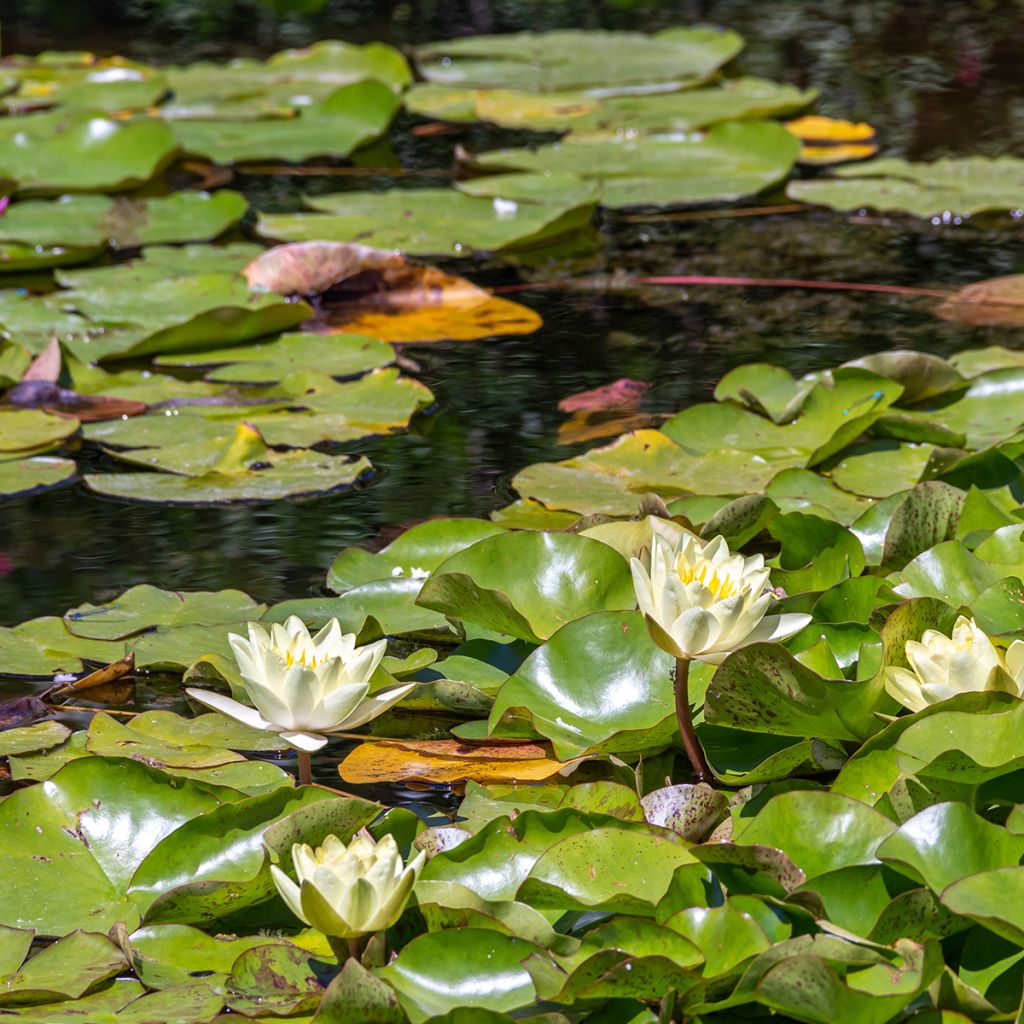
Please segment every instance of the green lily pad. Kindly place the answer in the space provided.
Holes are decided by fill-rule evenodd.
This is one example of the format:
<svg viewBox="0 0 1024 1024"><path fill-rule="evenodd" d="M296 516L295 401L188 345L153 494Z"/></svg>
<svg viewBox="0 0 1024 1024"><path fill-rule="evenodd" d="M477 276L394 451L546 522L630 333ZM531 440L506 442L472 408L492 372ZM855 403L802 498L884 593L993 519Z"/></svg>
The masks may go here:
<svg viewBox="0 0 1024 1024"><path fill-rule="evenodd" d="M513 478L512 485L522 495L552 509L569 509L581 514L602 513L627 516L637 513L642 495L652 492L668 497L683 494L744 494L761 492L777 472L780 464L754 460L748 451L721 449L707 455L694 455L660 431L642 430L622 436L609 444L560 462L534 464L521 471ZM800 462L799 456L793 454L792 462Z"/></svg>
<svg viewBox="0 0 1024 1024"><path fill-rule="evenodd" d="M1019 864L1024 854L1024 838L985 820L964 803L944 802L928 807L907 821L878 848L878 857L893 868L938 893L960 879L976 873ZM935 836L942 836L942 842L936 842Z"/></svg>
<svg viewBox="0 0 1024 1024"><path fill-rule="evenodd" d="M588 615L563 627L523 663L498 691L488 724L492 732L506 718L528 720L534 729L552 741L556 755L563 761L592 750L627 752L671 744L677 732L672 682L672 659L653 644L639 612L607 612Z"/></svg>
<svg viewBox="0 0 1024 1024"><path fill-rule="evenodd" d="M364 335L295 333L282 335L275 340L198 353L158 356L154 361L156 365L182 367L215 367L205 374L206 380L236 383L273 383L313 366L321 373L338 378L354 376L376 368L389 365L394 359L394 351L390 345Z"/></svg>
<svg viewBox="0 0 1024 1024"><path fill-rule="evenodd" d="M896 446L849 454L832 468L831 475L834 482L840 487L853 493L870 497L881 498L910 488L920 481L929 463L934 447L924 444L901 444Z"/></svg>
<svg viewBox="0 0 1024 1024"><path fill-rule="evenodd" d="M300 108L296 116L258 120L180 120L172 122L174 134L185 152L223 164L246 161L279 160L299 162L320 156L347 156L353 149L383 134L400 103L391 88L373 80L365 80L339 87L321 100Z"/></svg>
<svg viewBox="0 0 1024 1024"><path fill-rule="evenodd" d="M597 909L653 916L655 906L667 890L676 868L696 862L686 842L668 833L616 828L598 828L565 838L542 853L519 888L516 898L539 909L587 911Z"/></svg>
<svg viewBox="0 0 1024 1024"><path fill-rule="evenodd" d="M712 87L646 95L601 96L602 89L544 92L507 89L466 89L429 83L416 86L405 95L406 108L422 115L456 121L478 120L533 131L572 131L578 134L613 131L656 133L683 132L703 128L719 122L786 115L798 112L815 99L817 91L800 89L759 78L747 77L726 80Z"/></svg>
<svg viewBox="0 0 1024 1024"><path fill-rule="evenodd" d="M417 603L427 608L473 622L520 639L536 643L553 635L560 627L591 612L631 608L635 603L632 581L625 560L607 545L578 535L564 534L504 532L484 539L444 560L423 584Z"/></svg>
<svg viewBox="0 0 1024 1024"><path fill-rule="evenodd" d="M120 58L95 60L83 67L72 63L61 66L40 60L19 62L17 67L18 87L12 95L5 96L3 100L12 111L36 105L58 106L113 113L129 110L142 110L156 104L168 89L166 79L156 69Z"/></svg>
<svg viewBox="0 0 1024 1024"><path fill-rule="evenodd" d="M212 194L204 192L182 192L163 198L140 200L88 195L67 195L55 200L29 200L12 204L0 220L0 240L34 245L96 247L108 244L121 247L210 239L222 233L244 215L248 204L239 193L223 190Z"/></svg>
<svg viewBox="0 0 1024 1024"><path fill-rule="evenodd" d="M262 504L285 499L324 494L351 485L371 467L365 458L352 459L344 456L331 456L312 451L298 450L279 453L270 451L263 462L267 468L252 468L243 473L201 472L189 476L151 473L110 473L86 475L83 481L91 491L110 497L160 504L194 505L240 503Z"/></svg>
<svg viewBox="0 0 1024 1024"><path fill-rule="evenodd" d="M219 800L208 791L127 760L109 761L92 756L67 763L46 785L19 790L0 803L0 820L4 821L0 846L10 883L0 895L0 924L33 928L41 935L61 936L78 927L106 930L119 920L134 928L140 921L139 908L127 896L133 873L152 848L186 821L217 806Z"/></svg>
<svg viewBox="0 0 1024 1024"><path fill-rule="evenodd" d="M1 409L0 414L0 453L7 456L16 455L20 458L41 453L57 447L80 428L78 420L72 417L60 416L35 409Z"/></svg>
<svg viewBox="0 0 1024 1024"><path fill-rule="evenodd" d="M1018 946L1024 945L1024 920L1021 916L1021 895L1024 890L1024 872L1018 864L968 874L949 885L941 894L942 903L952 911L977 921L987 928Z"/></svg>
<svg viewBox="0 0 1024 1024"><path fill-rule="evenodd" d="M735 368L722 377L715 389L714 396L716 401L723 402L730 400L740 402L778 424L789 422L799 415L807 396L818 382L816 375L809 375L796 381L784 368L765 363L752 363Z"/></svg>
<svg viewBox="0 0 1024 1024"><path fill-rule="evenodd" d="M9 497L29 495L60 486L74 479L77 473L76 465L72 460L51 456L38 456L24 459L8 459L0 460L0 496Z"/></svg>
<svg viewBox="0 0 1024 1024"><path fill-rule="evenodd" d="M773 500L782 512L802 510L820 515L825 514L843 525L850 525L872 507L873 502L869 499L842 490L829 480L809 470L796 468L783 470L773 477L764 489L765 495Z"/></svg>
<svg viewBox="0 0 1024 1024"><path fill-rule="evenodd" d="M515 815L493 818L472 836L432 857L423 869L420 880L424 882L454 882L474 892L484 899L493 902L513 901L517 891L542 853L562 839L593 829L605 827L637 828L637 823L620 822L604 814L583 812L572 807L550 812L533 808L525 800L518 808L513 804L506 813Z"/></svg>
<svg viewBox="0 0 1024 1024"><path fill-rule="evenodd" d="M735 820L734 841L745 845L756 844L783 850L809 879L849 866L876 864L896 828L894 823L877 811L852 798L822 791L790 791L775 796L752 818ZM828 836L827 842L820 841L823 836Z"/></svg>
<svg viewBox="0 0 1024 1024"><path fill-rule="evenodd" d="M163 121L154 119L114 120L90 111L56 112L0 119L0 177L15 180L19 192L78 192L123 190L142 184L154 176L177 153L178 145L170 129Z"/></svg>
<svg viewBox="0 0 1024 1024"><path fill-rule="evenodd" d="M195 972L201 972L206 985L222 989L234 963L242 953L257 946L271 944L287 944L285 940L264 936L253 936L234 938L223 936L211 936L193 927L179 924L158 924L146 926L133 932L130 937L133 969L150 988L160 990L194 982Z"/></svg>
<svg viewBox="0 0 1024 1024"><path fill-rule="evenodd" d="M293 328L313 312L304 302L290 302L276 294L250 289L242 275L225 272L168 275L165 268L140 261L127 267L103 268L64 274L61 281L71 289L55 296L62 308L71 307L81 314L78 331L62 338L65 347L83 363L123 356L201 350ZM120 324L120 330L106 331L106 323ZM137 290L144 291L147 300L140 304ZM36 299L37 307L46 300Z"/></svg>
<svg viewBox="0 0 1024 1024"><path fill-rule="evenodd" d="M165 591L147 584L142 584L131 588L109 602L101 605L85 604L71 609L63 615L66 626L74 635L94 639L117 640L159 625L176 626L195 624L232 623L249 618L258 619L267 608L240 591L228 590L213 592L183 592Z"/></svg>
<svg viewBox="0 0 1024 1024"><path fill-rule="evenodd" d="M229 1008L248 1018L258 1015L291 1016L299 1012L310 1013L319 1005L324 989L311 962L313 958L309 952L294 946L269 944L257 946L242 953L233 966L227 985L230 995L228 1001Z"/></svg>
<svg viewBox="0 0 1024 1024"><path fill-rule="evenodd" d="M833 170L835 180L793 181L788 187L788 195L794 199L845 211L868 208L885 212L904 212L922 218L943 218L950 215L963 217L989 211L1005 212L1019 208L1024 187L1024 161L1011 157L967 157L938 160L930 163L914 163L898 158L885 158Z"/></svg>
<svg viewBox="0 0 1024 1024"><path fill-rule="evenodd" d="M537 997L530 974L521 963L537 949L532 943L488 929L464 928L459 930L429 933L418 937L405 946L396 960L375 972L395 989L404 1010L414 1024L439 1016L459 1007L469 1007L503 1013L530 1005Z"/></svg>
<svg viewBox="0 0 1024 1024"><path fill-rule="evenodd" d="M545 92L550 90L594 86L611 93L650 83L692 84L705 79L742 49L742 39L734 32L710 28L672 28L650 36L641 33L564 30L542 33L525 32L458 39L427 44L416 51L422 77L428 82L470 88L498 87Z"/></svg>
<svg viewBox="0 0 1024 1024"><path fill-rule="evenodd" d="M678 139L671 137L570 136L563 142L530 150L495 150L475 157L477 165L490 171L572 172L601 182L601 205L615 208L645 205L671 205L736 200L759 192L787 177L799 151L799 141L782 126L769 122L740 122L715 125L705 135Z"/></svg>
<svg viewBox="0 0 1024 1024"><path fill-rule="evenodd" d="M536 201L476 197L451 189L393 189L383 193L347 192L305 198L306 203L315 213L261 214L256 228L263 237L288 242L319 240L350 242L422 255L441 254L468 256L476 252L535 247L588 227L596 204L596 190L580 181L575 197L558 196L546 203L540 195Z"/></svg>
<svg viewBox="0 0 1024 1024"><path fill-rule="evenodd" d="M75 265L88 262L98 256L102 250L101 246L83 247L70 247L64 246L38 247L33 245L17 243L0 243L0 272L21 273Z"/></svg>
<svg viewBox="0 0 1024 1024"><path fill-rule="evenodd" d="M863 739L878 728L874 713L884 696L882 679L874 679L863 682L824 679L801 664L779 644L761 643L742 648L729 655L716 672L707 694L705 714L709 724L724 725L755 732L764 732L801 738L810 736L841 741Z"/></svg>
<svg viewBox="0 0 1024 1024"><path fill-rule="evenodd" d="M336 558L328 571L327 584L333 591L340 592L373 580L389 578L425 578L449 557L481 540L505 532L502 528L485 520L452 518L440 518L418 524L405 531L393 542L375 554L357 546L346 548Z"/></svg>
<svg viewBox="0 0 1024 1024"><path fill-rule="evenodd" d="M0 731L0 756L8 756L36 752L54 747L66 740L71 733L67 727L57 721L46 721L27 726Z"/></svg>
<svg viewBox="0 0 1024 1024"><path fill-rule="evenodd" d="M738 449L755 453L765 460L783 462L798 456L801 466L813 466L843 448L874 423L899 396L903 388L890 380L857 370L835 371L831 386L822 381L806 396L800 416L791 423L779 425L728 402L699 404L683 411L667 422L663 429L668 436L689 450L708 452L724 449Z"/></svg>
<svg viewBox="0 0 1024 1024"><path fill-rule="evenodd" d="M124 952L105 935L76 930L27 960L21 967L0 980L0 1006L50 1003L65 999L75 999L127 967Z"/></svg>
<svg viewBox="0 0 1024 1024"><path fill-rule="evenodd" d="M267 901L277 892L270 874L263 839L267 829L309 809L329 823L329 828L347 839L376 816L380 806L358 798L342 798L323 788L306 786L297 788L288 787L220 805L190 827L185 823L172 835L167 837L147 855L132 876L130 898L142 912L146 923L207 923ZM309 838L300 825L296 841ZM318 840L321 823L317 818Z"/></svg>

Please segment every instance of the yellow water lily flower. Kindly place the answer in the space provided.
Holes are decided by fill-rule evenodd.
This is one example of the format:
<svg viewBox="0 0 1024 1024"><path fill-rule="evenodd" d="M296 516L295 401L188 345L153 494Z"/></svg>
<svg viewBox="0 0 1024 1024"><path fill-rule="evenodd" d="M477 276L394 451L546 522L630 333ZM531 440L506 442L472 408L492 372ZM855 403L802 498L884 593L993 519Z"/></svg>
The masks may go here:
<svg viewBox="0 0 1024 1024"><path fill-rule="evenodd" d="M377 842L365 831L356 835L347 846L332 834L315 851L307 844L294 844L292 854L297 883L277 866L271 865L271 873L280 894L295 915L330 938L350 939L387 929L401 916L427 855L422 850L408 866L404 864L395 839L389 834Z"/></svg>
<svg viewBox="0 0 1024 1024"><path fill-rule="evenodd" d="M919 641L907 641L904 650L911 669L890 667L885 670L885 688L891 696L912 711L919 711L931 705L950 698L961 692L995 690L1021 695L1024 682L1024 643L1015 640L1007 652L1005 661L990 639L978 626L974 619L961 616L956 620L950 637L936 630L926 630Z"/></svg>
<svg viewBox="0 0 1024 1024"><path fill-rule="evenodd" d="M682 532L673 544L657 531L652 536L649 571L642 560L634 557L630 562L639 608L646 618L654 643L676 658L718 664L732 651L756 642L783 639L797 632L812 620L809 615L794 613L775 615L766 614L776 598L766 588L770 574L761 555L746 557L732 552L721 535L706 544L690 532Z"/></svg>
<svg viewBox="0 0 1024 1024"><path fill-rule="evenodd" d="M291 615L284 624L273 624L269 633L260 623L248 623L248 639L233 633L228 638L253 708L218 693L190 687L186 692L194 699L251 727L275 733L301 751L316 751L327 743L327 734L355 729L392 707L416 685L412 683L369 695L369 681L385 653L386 639L357 648L355 634L343 634L338 619L333 619L313 637L300 618Z"/></svg>

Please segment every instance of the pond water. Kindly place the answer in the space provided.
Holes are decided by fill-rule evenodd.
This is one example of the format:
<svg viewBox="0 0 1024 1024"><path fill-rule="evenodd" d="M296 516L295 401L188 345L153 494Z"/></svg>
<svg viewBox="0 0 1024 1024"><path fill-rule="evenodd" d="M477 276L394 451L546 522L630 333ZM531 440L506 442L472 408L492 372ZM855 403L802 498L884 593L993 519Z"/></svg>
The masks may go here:
<svg viewBox="0 0 1024 1024"><path fill-rule="evenodd" d="M889 348L913 348L943 354L980 343L1014 345L1014 331L965 327L936 319L926 298L793 289L655 286L593 287L613 275L720 275L866 282L931 287L953 286L1019 270L1021 243L1015 230L802 211L752 216L604 215L599 248L540 265L458 263L457 271L488 287L537 283L514 297L542 314L545 326L532 336L405 348L437 404L416 418L409 433L353 446L376 467L372 479L357 490L316 500L254 508L168 508L113 503L74 487L0 505L0 622L12 624L34 616L58 614L81 601L103 601L140 581L171 589L239 588L267 602L319 592L326 568L343 545L380 543L411 523L437 515L484 515L513 499L508 480L521 467L582 451L558 444L559 399L624 376L651 382L646 409L669 413L708 396L727 369L760 359L802 373ZM1024 136L1024 79L1011 3L1000 13L966 4L931 5L926 19L914 3L732 3L684 2L620 10L595 4L394 4L389 20L376 15L341 23L326 16L293 23L276 36L234 25L231 52L259 54L333 34L407 44L458 33L572 26L649 28L710 19L739 30L748 39L741 70L822 90L821 113L870 121L878 130L884 152L919 159L966 153L993 155L1020 151ZM391 153L380 147L362 163L389 161L417 175L326 176L236 175L232 183L260 210L296 210L301 193L445 183L456 144L477 151L508 143L511 134L474 127L430 138L411 134L417 119L402 114L390 129ZM175 32L165 24L67 23L66 34L27 12L4 23L7 51L86 46L148 60L227 56L222 42L199 37L193 24ZM145 703L176 707L176 683L145 695ZM590 288L543 284L570 277L591 282Z"/></svg>

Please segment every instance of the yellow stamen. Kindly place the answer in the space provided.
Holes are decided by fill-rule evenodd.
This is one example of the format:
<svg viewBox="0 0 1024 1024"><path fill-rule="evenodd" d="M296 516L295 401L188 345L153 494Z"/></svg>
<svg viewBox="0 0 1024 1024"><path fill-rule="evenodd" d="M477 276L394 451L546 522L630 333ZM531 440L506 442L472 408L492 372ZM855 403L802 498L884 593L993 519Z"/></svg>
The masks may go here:
<svg viewBox="0 0 1024 1024"><path fill-rule="evenodd" d="M704 560L699 561L696 565L689 564L680 556L677 560L676 570L682 583L686 584L696 581L700 582L720 600L724 600L733 596L737 593L734 579L729 575L720 576L711 562Z"/></svg>

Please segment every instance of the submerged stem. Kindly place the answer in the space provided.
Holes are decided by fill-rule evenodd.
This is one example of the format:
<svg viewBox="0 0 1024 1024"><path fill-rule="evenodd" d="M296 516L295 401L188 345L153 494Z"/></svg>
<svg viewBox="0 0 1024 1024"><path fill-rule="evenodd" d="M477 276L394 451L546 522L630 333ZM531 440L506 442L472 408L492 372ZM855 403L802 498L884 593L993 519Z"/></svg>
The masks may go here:
<svg viewBox="0 0 1024 1024"><path fill-rule="evenodd" d="M298 752L298 780L300 785L308 785L312 784L311 756L309 752L300 750Z"/></svg>
<svg viewBox="0 0 1024 1024"><path fill-rule="evenodd" d="M695 731L691 716L688 692L689 659L680 658L676 660L675 681L675 701L677 720L685 749L697 782L713 784L713 776Z"/></svg>

